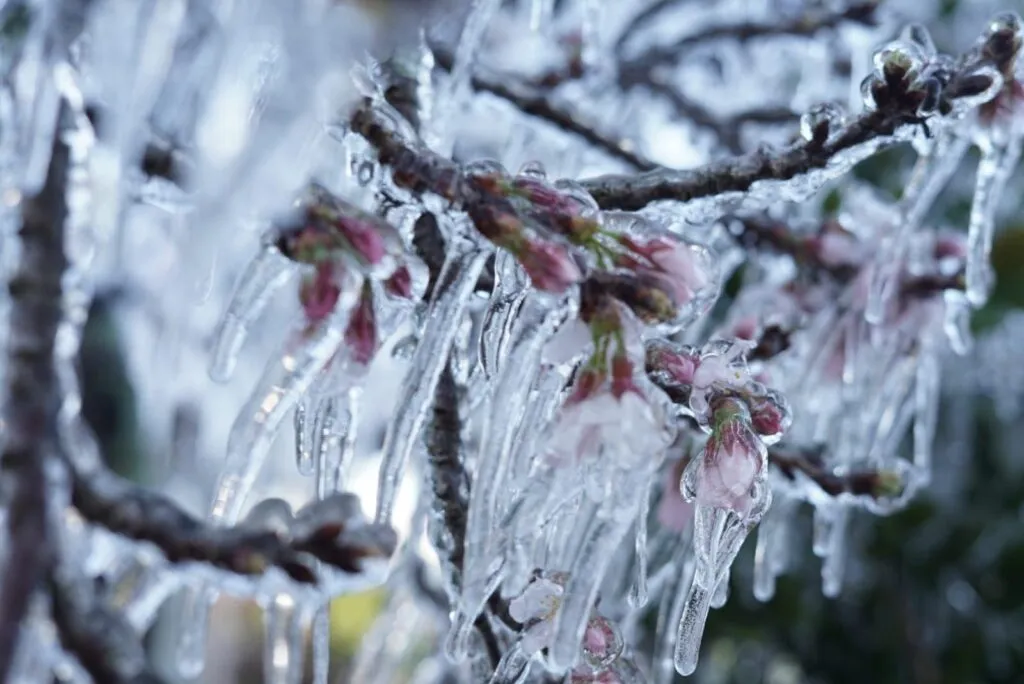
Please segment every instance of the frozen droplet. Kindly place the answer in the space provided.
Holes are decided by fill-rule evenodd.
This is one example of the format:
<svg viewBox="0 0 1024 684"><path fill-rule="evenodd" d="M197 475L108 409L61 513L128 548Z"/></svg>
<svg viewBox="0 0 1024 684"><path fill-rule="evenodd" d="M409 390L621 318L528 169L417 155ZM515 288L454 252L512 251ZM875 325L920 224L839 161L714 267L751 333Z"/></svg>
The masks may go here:
<svg viewBox="0 0 1024 684"><path fill-rule="evenodd" d="M807 141L816 141L820 144L825 143L841 129L845 123L845 111L836 103L823 103L814 106L802 115L800 119L800 128L801 136Z"/></svg>
<svg viewBox="0 0 1024 684"><path fill-rule="evenodd" d="M538 32L550 27L554 11L555 4L555 0L531 0L530 25L531 31Z"/></svg>
<svg viewBox="0 0 1024 684"><path fill-rule="evenodd" d="M961 356L968 354L973 347L973 335L971 329L971 317L973 309L965 294L958 290L946 290L943 294L945 311L944 324L944 330L952 350L957 354Z"/></svg>

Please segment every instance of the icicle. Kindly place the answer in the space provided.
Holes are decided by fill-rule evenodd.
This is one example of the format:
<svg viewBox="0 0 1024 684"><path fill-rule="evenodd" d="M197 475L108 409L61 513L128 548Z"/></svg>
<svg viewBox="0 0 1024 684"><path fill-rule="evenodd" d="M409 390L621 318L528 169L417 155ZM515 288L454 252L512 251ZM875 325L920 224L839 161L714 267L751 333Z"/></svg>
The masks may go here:
<svg viewBox="0 0 1024 684"><path fill-rule="evenodd" d="M968 232L968 254L966 267L967 299L974 307L981 307L987 300L992 286L993 274L990 259L996 214L1006 181L1016 166L1021 155L1022 137L1016 136L1004 147L998 146L992 141L984 148L978 167Z"/></svg>
<svg viewBox="0 0 1024 684"><path fill-rule="evenodd" d="M504 367L495 392L490 415L485 429L470 501L465 542L465 554L460 612L470 613L473 619L488 597L496 567L501 561L500 551L504 540L496 537L499 492L506 485L512 455L529 399L533 379L537 373L544 346L557 326L567 313L560 307L550 311L539 310L522 314L512 356ZM453 654L457 658L466 651L467 643L455 640Z"/></svg>
<svg viewBox="0 0 1024 684"><path fill-rule="evenodd" d="M589 523L581 539L573 564L569 568L569 577L560 607L553 620L549 657L550 662L555 669L560 671L570 669L575 663L590 614L596 600L607 567L629 529L631 520L605 519L594 505L589 511L586 507L578 514Z"/></svg>
<svg viewBox="0 0 1024 684"><path fill-rule="evenodd" d="M275 292L286 283L294 269L294 264L281 254L269 239L265 238L262 248L243 274L229 304L217 334L209 368L209 375L215 382L226 382L232 375L241 349L252 325L260 316Z"/></svg>
<svg viewBox="0 0 1024 684"><path fill-rule="evenodd" d="M944 330L953 352L960 356L968 354L973 347L973 335L971 331L971 317L972 309L967 296L962 291L950 289L943 293L945 309Z"/></svg>
<svg viewBox="0 0 1024 684"><path fill-rule="evenodd" d="M428 311L418 345L400 394L395 404L398 408L388 428L384 446L379 481L376 517L378 523L389 523L398 485L408 459L417 445L438 382L478 279L488 256L486 251L472 250L454 257L447 265L439 280L439 285L448 284L439 293Z"/></svg>
<svg viewBox="0 0 1024 684"><path fill-rule="evenodd" d="M656 684L672 684L676 678L676 672L674 654L676 638L676 626L680 624L692 581L695 568L695 560L691 552L691 536L688 531L679 541L669 565L675 570L673 574L674 582L665 588L659 608L655 632L657 640L653 657L653 669Z"/></svg>
<svg viewBox="0 0 1024 684"><path fill-rule="evenodd" d="M932 451L938 422L940 391L940 365L937 351L931 341L932 336L926 333L927 337L923 342L919 355L915 386L915 419L913 429L913 463L922 486L930 480L931 472Z"/></svg>
<svg viewBox="0 0 1024 684"><path fill-rule="evenodd" d="M453 125L469 94L472 70L484 41L487 29L501 6L503 0L473 0L454 55L450 72L447 95L437 99L437 110L431 122L432 134L424 136L424 140L439 154L449 155L454 145L457 126Z"/></svg>
<svg viewBox="0 0 1024 684"><path fill-rule="evenodd" d="M329 602L315 613L313 620L311 633L313 669L312 684L328 684L329 680L330 656L330 611Z"/></svg>
<svg viewBox="0 0 1024 684"><path fill-rule="evenodd" d="M726 580L731 565L750 530L761 519L771 503L772 495L770 490L765 484L755 484L754 503L748 515L744 518L729 510L696 505L694 522L694 547L696 558L696 566L693 580L678 630L674 661L676 670L685 676L695 672L706 619L719 584Z"/></svg>
<svg viewBox="0 0 1024 684"><path fill-rule="evenodd" d="M894 226L883 234L881 254L873 269L865 315L865 319L873 325L882 325L893 301L898 293L907 250L911 239L919 230L922 222L938 195L958 168L969 146L969 141L960 136L944 135L917 161L900 204Z"/></svg>
<svg viewBox="0 0 1024 684"><path fill-rule="evenodd" d="M227 525L235 523L262 467L281 423L342 343L345 330L359 291L359 284L353 275L342 284L338 301L333 312L311 332L301 332L295 340L290 340L282 354L268 364L250 399L239 413L229 436L227 454L217 483L209 517L211 522Z"/></svg>
<svg viewBox="0 0 1024 684"><path fill-rule="evenodd" d="M300 684L302 679L304 646L301 617L293 599L288 594L280 594L271 601L265 612L265 636L263 656L264 680L265 684Z"/></svg>
<svg viewBox="0 0 1024 684"><path fill-rule="evenodd" d="M641 494L641 504L636 525L635 551L636 559L636 575L628 596L629 605L634 608L641 608L647 604L648 598L648 519L650 504L650 491L647 490Z"/></svg>
<svg viewBox="0 0 1024 684"><path fill-rule="evenodd" d="M340 447L340 455L333 476L333 486L335 491L339 491L346 486L348 473L354 458L360 423L360 410L363 391L363 387L355 386L348 391L347 398L347 414L343 436Z"/></svg>
<svg viewBox="0 0 1024 684"><path fill-rule="evenodd" d="M307 405L311 400L307 397L300 400L295 406L293 426L295 441L295 448L297 467L300 474L308 476L312 473L314 457L309 444L311 437L307 429Z"/></svg>
<svg viewBox="0 0 1024 684"><path fill-rule="evenodd" d="M532 0L530 8L530 30L536 33L550 27L554 12L555 0Z"/></svg>
<svg viewBox="0 0 1024 684"><path fill-rule="evenodd" d="M687 597L677 636L674 657L674 663L676 671L683 676L689 676L696 670L703 633L710 607L712 592L696 583L696 577Z"/></svg>
<svg viewBox="0 0 1024 684"><path fill-rule="evenodd" d="M843 574L846 569L847 555L846 529L850 519L850 506L841 506L835 513L828 539L829 545L821 565L821 593L830 598L836 598L843 589Z"/></svg>
<svg viewBox="0 0 1024 684"><path fill-rule="evenodd" d="M728 601L729 593L729 585L731 574L731 570L727 569L724 575L719 581L712 596L710 607L717 610L725 606Z"/></svg>
<svg viewBox="0 0 1024 684"><path fill-rule="evenodd" d="M525 684L528 680L532 658L521 650L518 644L513 644L502 657L490 680L490 684Z"/></svg>
<svg viewBox="0 0 1024 684"><path fill-rule="evenodd" d="M601 29L606 23L603 19L602 0L581 0L583 7L583 15L581 29L581 60L586 70L599 73L605 58L603 40Z"/></svg>
<svg viewBox="0 0 1024 684"><path fill-rule="evenodd" d="M183 603L179 629L179 640L176 650L177 671L182 678L190 680L198 677L204 671L209 629L210 613L218 592L207 587L187 591Z"/></svg>
<svg viewBox="0 0 1024 684"><path fill-rule="evenodd" d="M781 496L775 500L771 509L759 525L755 553L753 591L755 598L763 602L770 601L774 596L777 578L788 564L791 515L797 507L797 500L789 497Z"/></svg>

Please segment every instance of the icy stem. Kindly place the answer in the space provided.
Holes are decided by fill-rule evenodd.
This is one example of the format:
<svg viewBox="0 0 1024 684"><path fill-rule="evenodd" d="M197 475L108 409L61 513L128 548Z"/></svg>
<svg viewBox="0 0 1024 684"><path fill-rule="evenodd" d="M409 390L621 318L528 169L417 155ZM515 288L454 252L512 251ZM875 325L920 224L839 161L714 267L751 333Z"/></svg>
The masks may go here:
<svg viewBox="0 0 1024 684"><path fill-rule="evenodd" d="M968 230L968 255L966 271L967 283L967 298L973 306L980 307L987 301L993 282L993 274L990 260L995 223L995 215L1007 180L1020 159L1024 136L1014 136L1004 144L993 141L983 151L978 168Z"/></svg>
<svg viewBox="0 0 1024 684"><path fill-rule="evenodd" d="M489 253L471 247L463 253L452 257L439 279L439 291L426 316L420 335L421 342L416 349L400 395L396 401L396 410L387 430L379 479L376 521L387 524L391 517L398 485L408 459L417 446L437 384L457 335L480 273Z"/></svg>

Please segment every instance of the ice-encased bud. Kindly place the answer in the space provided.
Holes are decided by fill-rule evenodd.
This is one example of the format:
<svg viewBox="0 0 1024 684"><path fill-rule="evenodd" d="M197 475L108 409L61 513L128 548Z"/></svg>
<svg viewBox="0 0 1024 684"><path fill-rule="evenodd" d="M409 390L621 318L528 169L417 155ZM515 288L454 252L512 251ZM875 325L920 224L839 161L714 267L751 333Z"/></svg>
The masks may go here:
<svg viewBox="0 0 1024 684"><path fill-rule="evenodd" d="M806 141L821 144L825 142L837 132L845 124L845 112L842 107L834 103L823 103L814 106L800 117L800 134Z"/></svg>

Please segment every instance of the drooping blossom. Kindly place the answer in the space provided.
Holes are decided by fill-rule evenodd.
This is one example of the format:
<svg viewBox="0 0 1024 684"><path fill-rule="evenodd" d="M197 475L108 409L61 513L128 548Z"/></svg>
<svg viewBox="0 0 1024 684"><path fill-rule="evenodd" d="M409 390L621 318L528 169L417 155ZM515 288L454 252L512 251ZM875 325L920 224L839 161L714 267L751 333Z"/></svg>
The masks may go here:
<svg viewBox="0 0 1024 684"><path fill-rule="evenodd" d="M576 464L588 459L611 459L622 468L657 453L665 446L665 429L658 416L659 412L639 383L637 375L642 369L629 356L627 350L620 346L611 352L607 361L602 361L602 351L596 352L590 363L580 370L568 397L565 401L548 445L547 457L550 463L560 465Z"/></svg>
<svg viewBox="0 0 1024 684"><path fill-rule="evenodd" d="M509 615L523 626L520 636L519 646L524 653L531 656L537 654L547 647L552 636L553 621L561 605L568 576L560 572L544 572L534 577L521 594L509 602ZM623 654L625 644L617 627L604 616L594 611L589 618L580 645L580 658L571 673L572 681L591 682L602 682L601 674L609 669Z"/></svg>
<svg viewBox="0 0 1024 684"><path fill-rule="evenodd" d="M767 450L752 426L749 410L744 402L735 398L726 398L715 402L712 408L714 421L712 432L700 457L688 468L685 477L687 496L697 505L731 510L742 516L748 513L755 502L752 495L755 482L764 478L767 465Z"/></svg>
<svg viewBox="0 0 1024 684"><path fill-rule="evenodd" d="M520 639L520 647L527 655L533 655L546 647L550 639L552 626L551 622L559 608L564 589L565 577L557 574L537 577L531 581L522 594L509 602L509 615L524 626Z"/></svg>

